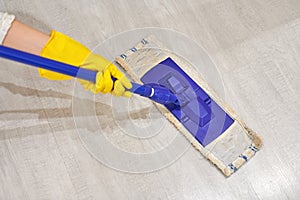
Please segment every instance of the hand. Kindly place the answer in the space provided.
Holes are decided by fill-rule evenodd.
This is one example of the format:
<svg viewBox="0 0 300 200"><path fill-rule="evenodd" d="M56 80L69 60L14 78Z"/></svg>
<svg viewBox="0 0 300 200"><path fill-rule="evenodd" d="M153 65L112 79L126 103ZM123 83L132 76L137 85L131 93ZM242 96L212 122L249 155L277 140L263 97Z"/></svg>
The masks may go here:
<svg viewBox="0 0 300 200"><path fill-rule="evenodd" d="M43 48L41 52L41 56L52 59L72 65L92 70L97 71L96 84L86 81L78 79L79 83L83 85L86 90L90 90L94 93L100 93L98 92L106 93L111 92L113 95L130 97L131 93L125 89L130 89L132 86L129 80L119 71L115 65L106 59L99 55L94 54L87 48L83 45L71 38L59 32L52 30L50 36L50 38L46 44ZM40 76L46 78L50 80L68 80L72 78L72 77L61 74L43 69L38 69ZM117 79L114 83L111 78L112 77Z"/></svg>
<svg viewBox="0 0 300 200"><path fill-rule="evenodd" d="M125 75L121 72L118 69L113 63L101 56L96 54L91 53L80 67L83 68L95 71L98 71L96 78L96 82L95 84L91 82L79 79L77 79L80 84L87 90L89 90L96 94L100 92L104 93L105 94L109 92L116 96L121 96L130 97L131 95L130 91L127 91L128 88L129 90L132 86L131 82L127 79ZM118 80L114 81L112 80L112 76ZM80 69L79 72L80 74Z"/></svg>

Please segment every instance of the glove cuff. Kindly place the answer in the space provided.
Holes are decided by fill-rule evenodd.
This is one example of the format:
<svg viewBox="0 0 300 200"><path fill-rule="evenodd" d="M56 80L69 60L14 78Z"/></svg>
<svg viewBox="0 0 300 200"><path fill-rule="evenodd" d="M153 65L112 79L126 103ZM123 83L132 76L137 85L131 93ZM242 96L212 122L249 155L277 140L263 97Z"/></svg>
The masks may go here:
<svg viewBox="0 0 300 200"><path fill-rule="evenodd" d="M40 54L43 57L66 63L71 65L78 66L82 65L84 61L91 52L90 51L90 50L83 45L71 38L61 33L54 30L52 30L50 34L50 38L42 50ZM72 78L72 77L64 75L54 72L47 70L41 69L39 68L38 70L41 77L43 77L52 80L68 80Z"/></svg>

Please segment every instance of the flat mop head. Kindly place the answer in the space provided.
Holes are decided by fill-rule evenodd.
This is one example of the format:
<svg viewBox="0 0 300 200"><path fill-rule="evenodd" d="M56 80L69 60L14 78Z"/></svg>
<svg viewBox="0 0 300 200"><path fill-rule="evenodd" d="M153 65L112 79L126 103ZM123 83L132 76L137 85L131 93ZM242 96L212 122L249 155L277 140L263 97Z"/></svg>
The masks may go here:
<svg viewBox="0 0 300 200"><path fill-rule="evenodd" d="M116 61L124 68L134 81L146 84L156 84L168 88L178 99L180 106L175 106L168 104L162 105L154 103L161 112L194 146L199 151L222 171L224 175L229 176L236 171L258 151L262 144L261 138L245 125L245 124L237 115L223 100L219 98L200 76L188 63L171 53L153 36L144 39L133 48L116 58ZM135 66L139 66L139 70L135 70Z"/></svg>

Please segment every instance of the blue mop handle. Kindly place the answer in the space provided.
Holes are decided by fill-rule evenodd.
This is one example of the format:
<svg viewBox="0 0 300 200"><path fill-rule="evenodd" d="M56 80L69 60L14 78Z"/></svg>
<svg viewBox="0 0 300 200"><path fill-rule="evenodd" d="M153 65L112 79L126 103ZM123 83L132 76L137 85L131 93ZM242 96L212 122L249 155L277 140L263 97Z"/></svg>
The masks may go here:
<svg viewBox="0 0 300 200"><path fill-rule="evenodd" d="M96 76L97 72L90 70L74 66L64 63L53 60L25 52L11 48L0 45L0 57L26 64L40 68L41 68L66 75L89 81L95 83L96 81ZM131 92L145 96L145 92L149 89L147 88L143 85L142 85L132 82L132 86L133 86L130 90ZM117 80L116 78L112 77L113 81Z"/></svg>

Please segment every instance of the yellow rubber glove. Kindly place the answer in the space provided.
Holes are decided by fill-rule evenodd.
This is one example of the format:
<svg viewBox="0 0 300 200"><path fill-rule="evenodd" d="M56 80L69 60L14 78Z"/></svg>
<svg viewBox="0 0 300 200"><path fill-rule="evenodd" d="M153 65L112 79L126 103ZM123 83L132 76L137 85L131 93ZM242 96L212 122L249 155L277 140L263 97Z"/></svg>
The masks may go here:
<svg viewBox="0 0 300 200"><path fill-rule="evenodd" d="M124 88L130 89L132 86L131 82L123 75L113 63L101 56L96 54L90 54L84 62L80 67L83 68L95 71L98 71L96 78L96 84L91 83L91 82L79 79L78 80L81 85L83 85L86 90L90 90L94 93L96 93L101 92L105 94L109 92L116 96L121 96L130 97L131 93ZM112 76L118 80L114 81L112 80ZM77 73L80 73L80 69L79 72Z"/></svg>
<svg viewBox="0 0 300 200"><path fill-rule="evenodd" d="M82 84L85 89L90 90L94 93L100 93L98 92L106 93L111 92L113 95L130 97L131 93L125 89L130 89L132 86L129 80L119 71L115 65L103 57L102 56L91 53L91 51L83 45L71 38L59 32L53 30L50 35L50 39L42 50L40 55L44 57L62 62L72 65L96 71L98 71L96 79L96 84L86 81L78 79L79 83ZM38 69L40 76L46 78L50 80L68 80L72 78L72 77L64 75L54 72L42 69ZM114 83L110 77L112 76L119 80L116 80Z"/></svg>

